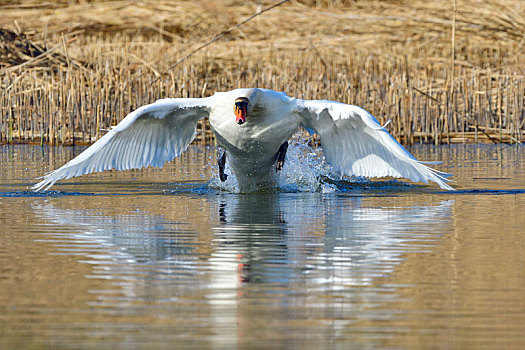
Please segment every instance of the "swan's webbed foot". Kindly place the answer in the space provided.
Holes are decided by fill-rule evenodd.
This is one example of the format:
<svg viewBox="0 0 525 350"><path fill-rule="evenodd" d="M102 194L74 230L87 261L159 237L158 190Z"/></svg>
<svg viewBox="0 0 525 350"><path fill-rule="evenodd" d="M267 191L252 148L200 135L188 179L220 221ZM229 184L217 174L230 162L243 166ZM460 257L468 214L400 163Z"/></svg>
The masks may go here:
<svg viewBox="0 0 525 350"><path fill-rule="evenodd" d="M288 146L288 141L287 141L281 145L277 153L277 157L276 172L281 171L283 168L286 155Z"/></svg>
<svg viewBox="0 0 525 350"><path fill-rule="evenodd" d="M224 172L226 160L226 152L225 150L218 162L219 170L219 176L221 181L223 182L227 180L228 176L229 175Z"/></svg>

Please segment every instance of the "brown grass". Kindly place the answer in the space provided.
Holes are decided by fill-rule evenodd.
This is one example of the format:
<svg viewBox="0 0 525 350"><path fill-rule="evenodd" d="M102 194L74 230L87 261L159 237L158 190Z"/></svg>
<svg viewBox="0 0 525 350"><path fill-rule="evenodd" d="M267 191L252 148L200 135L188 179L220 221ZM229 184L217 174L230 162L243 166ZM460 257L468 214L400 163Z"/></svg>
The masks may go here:
<svg viewBox="0 0 525 350"><path fill-rule="evenodd" d="M45 51L45 56L33 57L26 55L23 61L12 63L1 61L0 142L43 142L54 144L90 143L102 135L104 129L119 122L131 110L164 97L198 97L238 87L262 87L285 91L292 96L310 99L330 99L363 106L383 122L392 119L388 130L404 143L425 142L445 143L466 142L522 142L525 138L525 7L519 0L495 1L458 0L455 24L455 50L452 51L453 1L376 1L314 0L292 1L255 18L194 55L173 69L167 69L187 53L267 6L273 2L219 1L67 1L48 3L29 0L11 2L1 7L0 27L26 34L28 40ZM208 142L211 138L208 127L204 122L200 127L198 141Z"/></svg>

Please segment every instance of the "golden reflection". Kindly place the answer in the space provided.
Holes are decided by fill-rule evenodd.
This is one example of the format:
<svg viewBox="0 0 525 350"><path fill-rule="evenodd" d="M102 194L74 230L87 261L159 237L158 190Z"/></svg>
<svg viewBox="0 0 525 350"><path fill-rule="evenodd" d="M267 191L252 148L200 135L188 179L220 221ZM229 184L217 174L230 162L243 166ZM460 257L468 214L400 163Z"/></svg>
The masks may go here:
<svg viewBox="0 0 525 350"><path fill-rule="evenodd" d="M37 155L17 150L1 153L0 240L0 328L8 337L0 337L0 348L77 345L87 347L98 342L119 346L127 342L142 344L152 335L164 342L192 344L207 348L271 343L278 338L293 344L320 346L350 342L359 347L482 347L487 344L503 347L520 347L525 321L524 237L522 233L525 226L522 155L514 149L441 149L446 167L461 159L452 171L460 191L451 194L422 190L352 192L331 194L309 193L237 194L186 190L203 185L214 170L214 152L192 152L163 169L96 175L82 183L72 180L58 188L67 194L34 195L26 190L26 179L40 172ZM419 157L433 160L433 150L420 150L429 157Z"/></svg>

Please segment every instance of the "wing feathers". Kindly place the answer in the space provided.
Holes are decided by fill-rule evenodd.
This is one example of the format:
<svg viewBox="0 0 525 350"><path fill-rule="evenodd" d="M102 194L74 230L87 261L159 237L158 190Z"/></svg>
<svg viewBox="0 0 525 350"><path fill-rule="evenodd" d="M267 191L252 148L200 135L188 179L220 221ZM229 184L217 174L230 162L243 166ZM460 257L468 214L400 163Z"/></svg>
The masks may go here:
<svg viewBox="0 0 525 350"><path fill-rule="evenodd" d="M224 95L217 94L211 97L199 99L163 99L149 105L141 107L127 115L121 122L78 156L60 168L44 176L42 181L31 187L35 190L47 189L59 180L110 169L122 170L152 166L160 167L166 162L181 154L195 137L197 120L209 115L215 105L220 102ZM336 169L349 175L372 177L393 176L424 182L435 181L442 189L453 190L447 183L448 174L432 169L416 159L386 131L385 126L381 126L374 117L362 108L331 101L311 101L287 98L286 100L295 102L292 115L297 122L297 114L301 123L307 130L317 132L321 137L322 145L327 161Z"/></svg>
<svg viewBox="0 0 525 350"><path fill-rule="evenodd" d="M37 191L47 189L60 180L110 169L125 170L153 165L159 167L182 153L192 141L196 132L196 124L198 120L208 115L212 107L213 97L198 99L163 99L149 105L141 107L127 115L121 122L86 150L62 167L44 176L42 180L31 188Z"/></svg>
<svg viewBox="0 0 525 350"><path fill-rule="evenodd" d="M298 100L299 114L302 118L302 123L304 127L314 130L320 134L322 147L326 158L333 167L346 174L350 175L370 177L381 177L386 176L407 178L417 182L435 181L442 189L453 190L446 182L449 175L433 169L425 165L414 157L380 125L376 118L362 108L331 101L316 101Z"/></svg>

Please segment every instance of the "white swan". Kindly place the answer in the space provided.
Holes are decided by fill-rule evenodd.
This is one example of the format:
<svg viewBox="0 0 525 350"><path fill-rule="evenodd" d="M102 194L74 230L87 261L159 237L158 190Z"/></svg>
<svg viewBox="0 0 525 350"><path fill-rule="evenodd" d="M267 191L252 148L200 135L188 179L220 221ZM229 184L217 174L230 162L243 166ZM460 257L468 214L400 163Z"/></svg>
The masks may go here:
<svg viewBox="0 0 525 350"><path fill-rule="evenodd" d="M82 153L60 168L44 176L42 181L31 187L36 191L47 189L59 180L110 169L125 170L153 165L159 167L182 153L194 139L197 122L207 116L218 143L227 151L219 161L220 179L225 181L224 164L227 158L236 176L240 191L247 191L275 185L276 173L282 166L286 152L287 141L301 126L319 134L325 157L332 167L344 174L369 177L404 177L416 182L435 181L442 189L453 190L447 183L447 174L431 169L415 158L385 130L371 114L359 107L331 101L294 99L284 93L265 89L254 88L219 92L208 98L184 98L162 99L152 104L141 107L127 115L119 124Z"/></svg>

